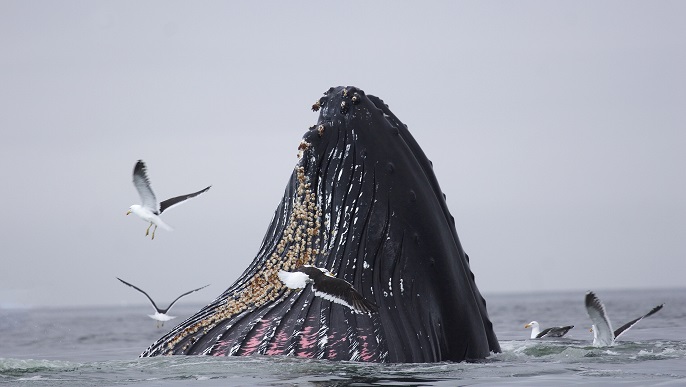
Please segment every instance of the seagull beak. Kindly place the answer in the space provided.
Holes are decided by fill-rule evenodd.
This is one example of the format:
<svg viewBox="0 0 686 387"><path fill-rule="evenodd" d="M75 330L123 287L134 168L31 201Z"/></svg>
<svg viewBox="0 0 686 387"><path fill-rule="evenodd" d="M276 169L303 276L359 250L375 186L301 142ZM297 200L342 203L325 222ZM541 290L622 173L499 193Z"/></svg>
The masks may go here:
<svg viewBox="0 0 686 387"><path fill-rule="evenodd" d="M133 211L129 210L128 210L126 214L127 215L128 215Z"/></svg>
<svg viewBox="0 0 686 387"><path fill-rule="evenodd" d="M526 328L532 327L531 326L531 324L527 324L523 327Z"/></svg>

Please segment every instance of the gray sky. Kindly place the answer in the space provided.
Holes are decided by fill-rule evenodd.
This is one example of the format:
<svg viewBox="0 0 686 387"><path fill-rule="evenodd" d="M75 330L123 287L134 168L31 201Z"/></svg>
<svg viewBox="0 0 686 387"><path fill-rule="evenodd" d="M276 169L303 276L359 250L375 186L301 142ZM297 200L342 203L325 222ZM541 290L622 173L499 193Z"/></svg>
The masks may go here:
<svg viewBox="0 0 686 387"><path fill-rule="evenodd" d="M482 293L684 286L686 267L686 50L686 3L662 1L546 2L322 2L2 1L0 7L0 197L4 203L0 217L0 306L120 304L145 302L139 294L117 282L115 275L142 287L163 304L182 292L211 283L186 301L208 302L227 288L253 259L295 164L299 139L318 116L308 108L330 86L353 85L382 98L407 126L433 163ZM155 194L162 199L214 185L207 194L164 215L175 232L158 231L155 241L144 238L146 223L124 212L139 199L130 179L135 160L146 160Z"/></svg>

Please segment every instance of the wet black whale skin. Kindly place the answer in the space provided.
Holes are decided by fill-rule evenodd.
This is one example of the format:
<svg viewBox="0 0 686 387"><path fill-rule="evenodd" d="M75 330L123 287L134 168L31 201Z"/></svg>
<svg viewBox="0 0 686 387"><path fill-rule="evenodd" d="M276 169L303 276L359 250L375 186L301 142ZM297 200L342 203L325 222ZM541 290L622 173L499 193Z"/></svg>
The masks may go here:
<svg viewBox="0 0 686 387"><path fill-rule="evenodd" d="M479 293L465 253L456 232L455 225L429 161L406 127L381 100L354 87L331 88L319 101L319 120L304 136L300 148L302 156L292 176L255 260L236 282L214 301L154 343L141 356L173 354L249 355L254 354L289 355L313 358L383 362L433 362L483 359L500 348L487 313L485 301ZM317 250L307 262L327 269L349 282L364 296L379 306L379 311L371 316L355 314L348 308L314 296L310 286L302 291L292 291L282 287L272 293L274 299L267 302L249 300L244 311L221 318L217 317L226 303L245 296L247 284L267 266L273 265L278 241L284 238L284 229L292 218L298 195L297 167L302 167L322 214L316 216L320 224L313 245ZM282 265L286 258L280 256L275 265Z"/></svg>

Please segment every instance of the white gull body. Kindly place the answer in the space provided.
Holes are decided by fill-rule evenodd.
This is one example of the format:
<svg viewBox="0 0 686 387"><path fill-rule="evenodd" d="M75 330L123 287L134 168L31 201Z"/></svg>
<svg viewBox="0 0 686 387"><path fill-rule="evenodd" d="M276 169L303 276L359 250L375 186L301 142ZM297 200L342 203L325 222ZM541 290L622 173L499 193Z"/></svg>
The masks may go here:
<svg viewBox="0 0 686 387"><path fill-rule="evenodd" d="M344 280L337 278L330 272L324 268L315 267L311 265L305 265L300 267L293 272L289 272L282 270L278 271L278 276L285 286L291 289L303 289L311 282L314 295L335 303L348 307L355 313L370 315L379 309L376 305L363 297L360 293L355 290L351 284Z"/></svg>
<svg viewBox="0 0 686 387"><path fill-rule="evenodd" d="M612 346L617 338L643 319L650 316L663 308L664 304L660 304L644 315L630 321L614 331L604 306L597 296L592 292L589 291L586 295L585 300L585 305L589 316L593 323L591 329L593 333L593 346L600 347Z"/></svg>
<svg viewBox="0 0 686 387"><path fill-rule="evenodd" d="M141 198L142 204L135 204L130 206L127 215L132 213L149 223L145 236L149 235L150 229L154 224L155 228L153 229L151 239L154 239L156 230L158 226L168 231L174 231L171 227L162 221L159 216L166 210L185 202L186 200L197 196L209 190L211 186L205 188L196 192L171 198L158 203L155 195L151 187L149 179L147 175L147 169L145 163L139 159L134 167L133 176L133 182Z"/></svg>
<svg viewBox="0 0 686 387"><path fill-rule="evenodd" d="M210 285L209 284L204 286L187 292L182 294L172 301L168 307L163 309L158 307L151 297L144 291L136 286L125 281L119 278L116 278L121 282L126 285L135 289L145 295L148 299L152 305L155 311L154 315L147 315L151 318L158 321L158 328L164 325L164 322L174 319L177 316L171 316L167 314L167 313L178 300L183 297L189 294L200 290Z"/></svg>

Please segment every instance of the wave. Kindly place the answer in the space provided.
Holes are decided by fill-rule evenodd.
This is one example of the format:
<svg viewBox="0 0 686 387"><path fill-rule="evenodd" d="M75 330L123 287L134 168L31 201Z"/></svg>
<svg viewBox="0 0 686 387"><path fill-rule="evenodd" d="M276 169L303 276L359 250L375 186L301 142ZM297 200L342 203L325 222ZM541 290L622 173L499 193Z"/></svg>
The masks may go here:
<svg viewBox="0 0 686 387"><path fill-rule="evenodd" d="M53 373L57 372L72 371L77 369L82 365L79 363L75 363L66 361L54 360L44 360L0 358L0 375L7 376L18 376L26 374L30 374L46 372Z"/></svg>
<svg viewBox="0 0 686 387"><path fill-rule="evenodd" d="M496 362L503 361L513 362L522 361L572 362L587 362L589 358L596 358L595 362L622 363L629 363L649 360L676 359L686 358L686 343L677 341L622 342L610 347L596 347L590 346L588 341L564 340L525 340L523 341L501 341L502 353L492 355L488 360Z"/></svg>

